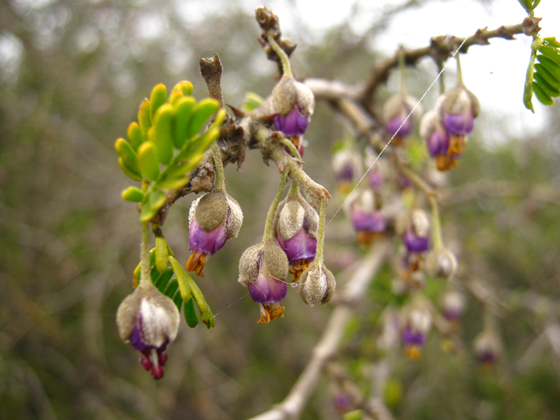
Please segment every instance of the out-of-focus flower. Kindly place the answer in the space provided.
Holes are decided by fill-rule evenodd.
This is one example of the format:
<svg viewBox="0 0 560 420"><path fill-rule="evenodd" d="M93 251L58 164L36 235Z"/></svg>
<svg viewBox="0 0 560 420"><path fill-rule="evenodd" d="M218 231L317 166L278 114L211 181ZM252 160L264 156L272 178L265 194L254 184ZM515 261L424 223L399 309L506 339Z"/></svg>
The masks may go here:
<svg viewBox="0 0 560 420"><path fill-rule="evenodd" d="M460 82L457 86L449 90L439 98L436 106L439 116L447 134L449 135L449 148L447 152L450 155L454 154L458 155L462 153L466 142L465 136L472 134L475 117L480 113L480 106L477 97Z"/></svg>
<svg viewBox="0 0 560 420"><path fill-rule="evenodd" d="M448 249L439 247L434 249L428 253L426 260L426 271L431 277L436 278L448 279L455 273L457 266L457 261L454 255Z"/></svg>
<svg viewBox="0 0 560 420"><path fill-rule="evenodd" d="M403 241L409 254L420 254L428 250L430 245L430 221L428 216L424 210L416 208L409 212L405 217L405 223L406 229L403 236ZM401 220L400 224L404 224Z"/></svg>
<svg viewBox="0 0 560 420"><path fill-rule="evenodd" d="M282 318L285 308L279 304L285 297L287 293L287 286L286 279L288 275L289 265L287 256L275 239L265 239L261 243L251 246L242 255L239 264L239 277L238 282L249 288L249 293L254 301L259 304L261 315L259 324L267 323L277 318Z"/></svg>
<svg viewBox="0 0 560 420"><path fill-rule="evenodd" d="M452 323L456 324L462 316L464 312L465 308L465 298L463 294L456 290L449 290L444 294L443 301L443 313L446 319Z"/></svg>
<svg viewBox="0 0 560 420"><path fill-rule="evenodd" d="M348 193L351 189L353 183L360 175L362 171L361 158L359 154L352 148L345 148L339 150L334 153L332 162L335 178L337 182L337 188L344 193Z"/></svg>
<svg viewBox="0 0 560 420"><path fill-rule="evenodd" d="M272 93L272 105L275 115L273 119L276 129L287 135L300 136L304 134L306 130L311 116L314 110L314 97L312 91L304 84L295 80L291 75L284 75L275 87Z"/></svg>
<svg viewBox="0 0 560 420"><path fill-rule="evenodd" d="M327 269L323 262L319 262L315 261L304 271L298 283L300 295L304 302L313 307L317 303L325 304L329 302L334 294L336 286L336 282L334 276L331 271Z"/></svg>
<svg viewBox="0 0 560 420"><path fill-rule="evenodd" d="M277 239L279 244L286 254L288 258L289 264L293 267L290 273L294 274L294 282L298 281L301 274L315 258L317 246L317 239L319 220L318 214L300 194L297 187L293 187L289 195L284 201L280 203L277 210L275 223L277 232Z"/></svg>
<svg viewBox="0 0 560 420"><path fill-rule="evenodd" d="M118 308L117 317L117 324L120 336L125 342L129 342L137 350L141 352L141 362L146 370L151 370L154 378L159 380L164 374L164 366L167 359L165 352L167 345L174 340L177 334L179 322L179 313L176 306L172 300L158 291L151 282L141 282L134 292L125 298Z"/></svg>
<svg viewBox="0 0 560 420"><path fill-rule="evenodd" d="M450 145L450 138L443 125L437 112L435 111L429 111L423 118L420 124L420 133L426 142L428 149L430 155L434 158L437 169L441 171L447 171L453 167L457 167L457 159L459 159L460 155L455 153L448 153Z"/></svg>
<svg viewBox="0 0 560 420"><path fill-rule="evenodd" d="M484 369L488 369L492 367L500 355L501 353L501 344L496 332L491 329L485 329L474 339L474 349L476 358Z"/></svg>
<svg viewBox="0 0 560 420"><path fill-rule="evenodd" d="M356 197L350 203L351 218L354 228L357 233L357 242L367 245L371 244L375 237L381 235L385 230L387 226L387 222L382 212L376 209L374 192L369 189L362 189Z"/></svg>
<svg viewBox="0 0 560 420"><path fill-rule="evenodd" d="M197 275L203 277L202 271L205 265L206 255L212 255L223 247L227 239L236 238L243 222L243 214L238 202L223 191L211 191L193 202L190 209L189 216L189 235L190 249L192 253L186 265L187 270L191 271L195 271Z"/></svg>
<svg viewBox="0 0 560 420"><path fill-rule="evenodd" d="M412 130L413 126L417 124L422 113L421 107L419 105L413 114L408 117L413 108L418 102L418 101L402 92L393 96L386 101L383 108L383 116L385 123L385 128L389 136L395 136L392 143L393 145L397 146L401 145L404 138L409 135Z"/></svg>
<svg viewBox="0 0 560 420"><path fill-rule="evenodd" d="M410 308L405 313L401 336L405 354L410 358L414 360L421 358L422 354L422 349L424 345L431 326L432 318L430 311L425 306L418 306Z"/></svg>

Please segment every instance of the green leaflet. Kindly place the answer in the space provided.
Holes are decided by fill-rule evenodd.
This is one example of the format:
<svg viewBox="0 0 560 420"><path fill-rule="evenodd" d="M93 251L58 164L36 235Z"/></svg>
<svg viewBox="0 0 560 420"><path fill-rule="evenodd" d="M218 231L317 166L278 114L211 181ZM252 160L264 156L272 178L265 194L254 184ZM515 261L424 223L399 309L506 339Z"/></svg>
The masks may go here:
<svg viewBox="0 0 560 420"><path fill-rule="evenodd" d="M190 97L184 97L176 102L176 113L174 123L174 129L173 136L174 144L177 149L182 149L187 139L187 131L192 113L195 107L196 102L194 98Z"/></svg>
<svg viewBox="0 0 560 420"><path fill-rule="evenodd" d="M541 87L539 84L535 83L533 85L534 92L537 97L539 101L546 105L553 105L554 102L551 97L547 94L545 92Z"/></svg>
<svg viewBox="0 0 560 420"><path fill-rule="evenodd" d="M197 134L207 122L210 117L217 111L220 105L218 101L211 98L207 98L200 101L196 106L193 112L193 114L189 122L187 130L187 137L190 138Z"/></svg>
<svg viewBox="0 0 560 420"><path fill-rule="evenodd" d="M141 172L147 180L153 181L157 180L160 170L156 146L152 142L148 141L141 145L138 151L138 157L139 167Z"/></svg>
<svg viewBox="0 0 560 420"><path fill-rule="evenodd" d="M168 245L166 241L163 237L156 237L155 242L156 255L155 262L156 267L159 272L163 272L167 269L169 253L168 250Z"/></svg>
<svg viewBox="0 0 560 420"><path fill-rule="evenodd" d="M140 146L144 141L145 139L143 135L142 131L140 127L137 122L132 122L129 126L127 130L127 136L130 143L136 152Z"/></svg>
<svg viewBox="0 0 560 420"><path fill-rule="evenodd" d="M144 194L139 188L131 186L126 189L122 191L122 197L125 201L136 202L138 203L142 201L144 197Z"/></svg>
<svg viewBox="0 0 560 420"><path fill-rule="evenodd" d="M163 192L158 190L154 190L147 194L147 200L145 199L142 205L140 217L140 221L147 222L151 220L157 213L166 202L166 198Z"/></svg>
<svg viewBox="0 0 560 420"><path fill-rule="evenodd" d="M189 301L184 303L184 314L185 320L187 324L190 328L194 328L198 325L199 321L198 315L195 308L194 299L191 298Z"/></svg>
<svg viewBox="0 0 560 420"><path fill-rule="evenodd" d="M118 138L115 143L115 148L119 156L123 161L126 166L136 173L140 172L137 155L130 144L123 138Z"/></svg>
<svg viewBox="0 0 560 420"><path fill-rule="evenodd" d="M144 137L147 138L147 133L152 124L151 122L150 109L151 108L149 99L144 99L141 104L139 109L138 116L138 122Z"/></svg>
<svg viewBox="0 0 560 420"><path fill-rule="evenodd" d="M158 157L160 162L166 165L170 162L173 156L174 147L173 132L173 121L175 114L174 108L169 104L165 104L160 107L156 113L154 121L153 141L157 148Z"/></svg>
<svg viewBox="0 0 560 420"><path fill-rule="evenodd" d="M160 274L154 283L154 284L159 291L163 293L169 282L173 276L174 272L172 268L168 268Z"/></svg>

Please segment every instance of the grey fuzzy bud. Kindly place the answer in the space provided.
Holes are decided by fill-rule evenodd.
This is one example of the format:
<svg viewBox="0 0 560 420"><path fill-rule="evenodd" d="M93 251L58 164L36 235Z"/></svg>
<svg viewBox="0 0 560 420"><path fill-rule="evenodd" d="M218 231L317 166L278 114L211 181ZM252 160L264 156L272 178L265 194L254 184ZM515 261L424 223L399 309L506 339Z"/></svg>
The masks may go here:
<svg viewBox="0 0 560 420"><path fill-rule="evenodd" d="M258 277L259 268L262 262L262 251L263 243L258 244L254 245L245 250L240 259L239 264L239 275L238 282L245 286L256 281Z"/></svg>
<svg viewBox="0 0 560 420"><path fill-rule="evenodd" d="M303 272L298 283L300 295L304 302L311 306L321 302L323 305L329 302L334 294L336 287L336 282L334 276L331 271L327 269L323 263L314 262Z"/></svg>
<svg viewBox="0 0 560 420"><path fill-rule="evenodd" d="M243 213L237 201L230 196L226 194L227 202L228 206L227 215L226 227L227 239L237 238L238 234L243 222Z"/></svg>
<svg viewBox="0 0 560 420"><path fill-rule="evenodd" d="M427 237L430 232L430 222L429 218L427 214L424 210L420 209L415 209L411 212L410 219L410 224L416 236L423 237Z"/></svg>
<svg viewBox="0 0 560 420"><path fill-rule="evenodd" d="M212 191L207 193L192 203L190 212L189 213L189 218L192 223L192 216L195 216L197 222L201 228L208 232L213 230L222 224L228 213L228 205L227 194L224 192L218 192Z"/></svg>
<svg viewBox="0 0 560 420"><path fill-rule="evenodd" d="M446 279L451 277L455 273L457 266L457 262L455 256L448 250L444 248L436 248L429 253L426 260L426 271L431 277L438 278L442 278Z"/></svg>
<svg viewBox="0 0 560 420"><path fill-rule="evenodd" d="M462 114L471 111L475 118L480 112L480 105L476 96L462 85L459 85L447 91L440 99L436 105L436 110L437 108L442 116L444 112L451 114Z"/></svg>
<svg viewBox="0 0 560 420"><path fill-rule="evenodd" d="M316 210L298 193L295 195L290 195L279 204L275 217L274 224L281 239L285 241L290 239L303 228L310 237L316 239L318 233L319 217Z"/></svg>
<svg viewBox="0 0 560 420"><path fill-rule="evenodd" d="M269 239L250 247L241 256L239 264L239 275L238 282L245 286L258 280L260 267L264 265L271 276L279 280L285 280L289 272L289 263L286 255L275 239Z"/></svg>
<svg viewBox="0 0 560 420"><path fill-rule="evenodd" d="M282 115L286 115L296 106L301 115L308 116L313 114L315 101L312 91L304 84L295 80L291 76L284 75L274 88L272 94L272 105L275 111L276 112Z"/></svg>
<svg viewBox="0 0 560 420"><path fill-rule="evenodd" d="M117 312L117 324L120 336L123 341L128 341L139 318L143 321L141 324L143 337L145 344L156 348L160 347L167 341L172 341L176 338L180 317L176 306L170 298L164 295L155 288L152 283L141 283L132 294L126 297L120 305Z"/></svg>
<svg viewBox="0 0 560 420"><path fill-rule="evenodd" d="M399 93L389 98L384 104L383 109L383 119L386 121L390 120L400 115L407 116L418 103L417 99L402 93ZM422 112L422 108L419 104L415 110L415 111L410 117L412 124L416 124L420 118Z"/></svg>
<svg viewBox="0 0 560 420"><path fill-rule="evenodd" d="M285 280L289 273L289 262L287 256L278 243L276 239L268 239L263 241L263 261L272 277L281 280Z"/></svg>

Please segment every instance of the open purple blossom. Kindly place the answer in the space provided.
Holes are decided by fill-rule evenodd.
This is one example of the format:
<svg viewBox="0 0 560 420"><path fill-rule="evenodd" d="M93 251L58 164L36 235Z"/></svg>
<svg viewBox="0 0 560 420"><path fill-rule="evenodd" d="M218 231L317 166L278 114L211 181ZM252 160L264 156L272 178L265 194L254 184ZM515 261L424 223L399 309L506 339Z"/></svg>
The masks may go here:
<svg viewBox="0 0 560 420"><path fill-rule="evenodd" d="M285 297L287 293L287 285L286 280L288 273L288 260L284 252L275 239L266 239L260 243L250 247L242 254L239 264L239 283L248 287L251 296L255 303L259 304L261 316L259 324L267 323L277 318L282 318L285 308L279 304Z"/></svg>
<svg viewBox="0 0 560 420"><path fill-rule="evenodd" d="M146 370L151 370L154 379L161 379L164 374L164 366L167 360L165 352L168 344L175 339L178 330L179 320L179 312L171 299L159 292L151 282L141 282L137 289L122 302L117 313L117 324L122 341L128 342L141 353L141 362Z"/></svg>
<svg viewBox="0 0 560 420"><path fill-rule="evenodd" d="M190 249L192 253L187 263L187 270L191 271L195 271L197 275L203 277L202 271L205 265L205 260L207 255L212 255L223 247L227 239L236 238L242 224L243 218L243 214L239 205L235 200L226 193L221 191L213 191L204 195L192 203L189 215L190 226L189 227L189 235Z"/></svg>

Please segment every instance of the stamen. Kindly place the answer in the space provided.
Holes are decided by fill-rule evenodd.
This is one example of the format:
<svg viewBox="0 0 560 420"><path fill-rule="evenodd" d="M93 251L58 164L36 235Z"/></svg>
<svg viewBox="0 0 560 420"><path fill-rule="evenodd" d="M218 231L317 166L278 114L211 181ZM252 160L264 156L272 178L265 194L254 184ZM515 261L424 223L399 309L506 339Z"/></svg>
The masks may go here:
<svg viewBox="0 0 560 420"><path fill-rule="evenodd" d="M186 264L187 271L193 271L200 277L204 277L202 271L205 265L205 260L206 254L203 252L195 248L193 251Z"/></svg>
<svg viewBox="0 0 560 420"><path fill-rule="evenodd" d="M262 303L258 303L258 304L260 308L260 320L256 323L261 324L266 324L270 322L270 316L268 312Z"/></svg>
<svg viewBox="0 0 560 420"><path fill-rule="evenodd" d="M422 350L420 346L416 345L412 344L414 345L407 345L404 350L407 357L408 357L413 360L419 360L422 356Z"/></svg>

